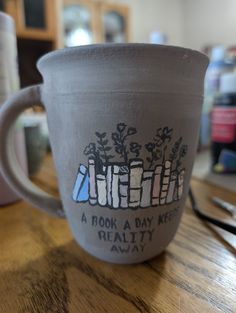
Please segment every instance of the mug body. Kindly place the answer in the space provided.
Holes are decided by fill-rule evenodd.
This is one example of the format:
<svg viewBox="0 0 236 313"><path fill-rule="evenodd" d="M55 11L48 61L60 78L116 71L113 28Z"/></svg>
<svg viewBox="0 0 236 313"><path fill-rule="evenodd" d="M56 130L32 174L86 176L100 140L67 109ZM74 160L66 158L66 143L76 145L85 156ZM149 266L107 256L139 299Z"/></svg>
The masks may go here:
<svg viewBox="0 0 236 313"><path fill-rule="evenodd" d="M38 63L38 67L43 76L42 99L46 109L52 150L59 182L60 193L67 218L76 241L89 253L103 260L116 263L137 263L153 257L162 252L172 239L178 227L187 195L197 145L202 101L204 76L208 61L205 56L195 51L181 48L143 44L95 45L73 48L51 53L43 57Z"/></svg>

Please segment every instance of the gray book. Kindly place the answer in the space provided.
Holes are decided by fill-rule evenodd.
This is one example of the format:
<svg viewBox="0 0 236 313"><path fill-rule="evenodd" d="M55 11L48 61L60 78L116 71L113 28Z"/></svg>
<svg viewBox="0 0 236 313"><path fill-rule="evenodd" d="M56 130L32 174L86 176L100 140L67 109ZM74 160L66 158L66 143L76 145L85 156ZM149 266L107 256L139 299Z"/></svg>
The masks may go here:
<svg viewBox="0 0 236 313"><path fill-rule="evenodd" d="M129 170L128 166L122 166L120 167L119 176L119 185L120 203L120 207L123 208L127 208L128 206L128 197L129 177Z"/></svg>
<svg viewBox="0 0 236 313"><path fill-rule="evenodd" d="M104 174L97 174L96 177L97 187L98 201L99 205L104 206L107 204L107 186L106 175Z"/></svg>
<svg viewBox="0 0 236 313"><path fill-rule="evenodd" d="M118 208L119 206L119 173L119 166L117 165L113 165L112 172L112 207L114 208Z"/></svg>
<svg viewBox="0 0 236 313"><path fill-rule="evenodd" d="M164 172L163 179L162 177L162 182L160 198L160 204L165 204L167 199L167 195L168 191L170 178L171 162L167 160L166 162L165 160Z"/></svg>
<svg viewBox="0 0 236 313"><path fill-rule="evenodd" d="M174 173L172 173L170 179L169 188L168 190L166 203L171 203L176 200L174 198L174 193L176 188L177 182L177 175Z"/></svg>
<svg viewBox="0 0 236 313"><path fill-rule="evenodd" d="M159 205L160 201L161 182L162 166L162 165L157 165L154 171L153 182L152 199L152 206L156 206Z"/></svg>
<svg viewBox="0 0 236 313"><path fill-rule="evenodd" d="M107 202L110 207L112 204L112 165L109 165L107 168L107 174L106 178L107 184Z"/></svg>
<svg viewBox="0 0 236 313"><path fill-rule="evenodd" d="M106 179L107 187L107 197L108 205L113 208L118 208L119 206L119 166L117 165L109 165L107 168L107 175Z"/></svg>
<svg viewBox="0 0 236 313"><path fill-rule="evenodd" d="M129 179L130 183L129 196L129 207L133 207L134 208L139 206L140 205L141 195L141 186L143 170L143 161L141 160L135 160L130 162L130 172Z"/></svg>
<svg viewBox="0 0 236 313"><path fill-rule="evenodd" d="M185 170L181 170L180 174L179 172L178 181L178 199L180 200L181 198L183 193L184 181Z"/></svg>
<svg viewBox="0 0 236 313"><path fill-rule="evenodd" d="M141 200L141 204L140 206L144 208L147 207L151 206L152 200L152 180L154 172L152 171L145 171L143 172L142 183Z"/></svg>
<svg viewBox="0 0 236 313"><path fill-rule="evenodd" d="M96 183L95 166L95 160L90 158L88 161L89 177L89 200L90 204L95 205L97 202L97 196Z"/></svg>

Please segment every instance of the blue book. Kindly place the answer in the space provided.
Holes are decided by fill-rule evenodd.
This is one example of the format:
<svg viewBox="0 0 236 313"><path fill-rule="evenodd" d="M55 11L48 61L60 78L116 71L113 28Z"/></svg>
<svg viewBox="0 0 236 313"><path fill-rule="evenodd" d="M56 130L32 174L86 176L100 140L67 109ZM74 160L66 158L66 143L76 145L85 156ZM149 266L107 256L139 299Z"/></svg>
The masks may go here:
<svg viewBox="0 0 236 313"><path fill-rule="evenodd" d="M89 197L89 180L88 171L87 167L81 164L80 164L77 176L73 190L73 192L72 197L74 201L79 202L84 202L88 201Z"/></svg>

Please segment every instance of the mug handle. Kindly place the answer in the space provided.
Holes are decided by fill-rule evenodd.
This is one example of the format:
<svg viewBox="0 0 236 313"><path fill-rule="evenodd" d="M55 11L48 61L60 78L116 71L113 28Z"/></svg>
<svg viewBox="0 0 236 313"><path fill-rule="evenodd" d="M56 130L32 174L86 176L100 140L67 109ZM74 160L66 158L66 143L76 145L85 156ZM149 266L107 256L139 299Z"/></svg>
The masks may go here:
<svg viewBox="0 0 236 313"><path fill-rule="evenodd" d="M15 155L14 147L11 143L12 129L17 118L22 111L37 104L44 107L41 98L41 85L35 85L28 87L21 90L7 100L0 110L0 168L4 177L12 188L23 198L40 209L52 215L59 217L66 217L62 207L62 202L58 199L50 195L36 186L36 185L31 182L20 167Z"/></svg>

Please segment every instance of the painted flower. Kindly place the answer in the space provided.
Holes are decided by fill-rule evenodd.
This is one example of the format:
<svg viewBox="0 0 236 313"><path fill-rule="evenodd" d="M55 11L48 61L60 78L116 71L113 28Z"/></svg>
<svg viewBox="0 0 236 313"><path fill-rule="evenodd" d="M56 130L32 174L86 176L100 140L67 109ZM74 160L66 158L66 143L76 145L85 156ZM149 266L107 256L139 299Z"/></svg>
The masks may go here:
<svg viewBox="0 0 236 313"><path fill-rule="evenodd" d="M118 124L117 125L117 129L120 133L124 131L127 125L124 123L120 123Z"/></svg>
<svg viewBox="0 0 236 313"><path fill-rule="evenodd" d="M136 128L132 127L129 127L128 130L127 135L130 135L128 136L136 134L137 132Z"/></svg>
<svg viewBox="0 0 236 313"><path fill-rule="evenodd" d="M152 152L154 150L155 146L155 144L150 142L147 144L145 144L145 148L146 148L148 152Z"/></svg>
<svg viewBox="0 0 236 313"><path fill-rule="evenodd" d="M172 134L173 133L173 129L169 129L168 127L164 127L163 130L163 135L164 135L169 138Z"/></svg>
<svg viewBox="0 0 236 313"><path fill-rule="evenodd" d="M90 143L89 145L85 147L84 152L85 155L94 154L95 154L96 150L96 146L95 143Z"/></svg>
<svg viewBox="0 0 236 313"><path fill-rule="evenodd" d="M142 149L142 146L136 142L131 142L130 145L130 151L135 154L136 157L138 157L140 153L141 147Z"/></svg>
<svg viewBox="0 0 236 313"><path fill-rule="evenodd" d="M105 132L103 133L95 132L96 136L101 139L105 138L106 137L106 133Z"/></svg>
<svg viewBox="0 0 236 313"><path fill-rule="evenodd" d="M180 157L182 158L187 154L188 146L186 145L182 145L181 149L180 150Z"/></svg>
<svg viewBox="0 0 236 313"><path fill-rule="evenodd" d="M119 134L114 132L113 134L112 132L112 136L111 136L114 142L120 141L119 140Z"/></svg>
<svg viewBox="0 0 236 313"><path fill-rule="evenodd" d="M170 142L173 131L173 129L169 129L168 127L164 127L163 129L161 128L157 129L156 137L154 139L156 143L156 146L159 147L163 144L166 142L164 141Z"/></svg>
<svg viewBox="0 0 236 313"><path fill-rule="evenodd" d="M116 153L120 154L121 156L123 152L123 147L119 145L118 144L115 148Z"/></svg>
<svg viewBox="0 0 236 313"><path fill-rule="evenodd" d="M156 161L160 159L162 155L162 151L158 149L154 151L153 152L153 160Z"/></svg>
<svg viewBox="0 0 236 313"><path fill-rule="evenodd" d="M173 160L177 158L178 151L180 147L182 141L182 137L180 137L174 144L174 145L171 150L170 156L171 160Z"/></svg>

